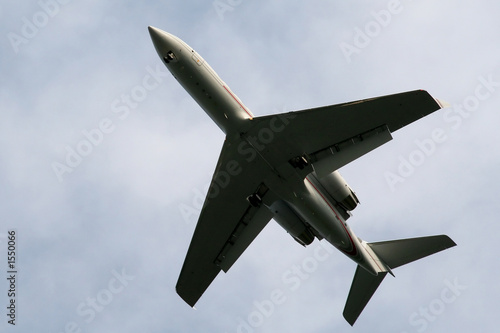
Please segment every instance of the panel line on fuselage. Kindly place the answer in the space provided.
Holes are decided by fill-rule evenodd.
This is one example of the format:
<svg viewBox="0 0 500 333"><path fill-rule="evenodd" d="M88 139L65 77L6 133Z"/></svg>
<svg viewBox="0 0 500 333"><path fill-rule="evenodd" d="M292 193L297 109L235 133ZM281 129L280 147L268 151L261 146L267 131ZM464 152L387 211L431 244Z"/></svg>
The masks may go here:
<svg viewBox="0 0 500 333"><path fill-rule="evenodd" d="M238 104L247 114L250 118L251 119L253 119L253 116L242 104L234 95L229 89L229 88L225 86L227 85L223 85L223 87L230 95Z"/></svg>

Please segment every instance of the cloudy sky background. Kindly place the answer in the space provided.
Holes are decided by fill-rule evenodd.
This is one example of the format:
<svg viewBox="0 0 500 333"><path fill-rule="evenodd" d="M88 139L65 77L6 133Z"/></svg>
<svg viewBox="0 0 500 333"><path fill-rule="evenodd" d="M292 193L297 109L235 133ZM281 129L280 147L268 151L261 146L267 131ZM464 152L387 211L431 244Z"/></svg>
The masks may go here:
<svg viewBox="0 0 500 333"><path fill-rule="evenodd" d="M1 191L0 266L6 276L6 231L16 228L18 253L17 308L16 327L7 324L7 281L0 282L1 331L35 332L339 332L394 332L495 331L499 289L497 252L499 177L500 31L498 27L499 4L489 1L457 4L453 1L358 1L349 3L314 1L219 1L218 11L211 1L124 2L71 1L66 4L48 0L0 5L0 118L0 181ZM146 30L149 24L178 36L197 50L256 116L338 103L421 88L453 105L394 133L394 140L340 170L361 201L349 223L360 238L375 241L446 233L458 243L457 247L395 270L396 278L387 277L353 328L344 321L342 312L356 265L338 251L325 252L316 241L305 250L272 221L227 274L220 274L193 310L176 295L174 287L199 214L200 196L209 181L225 136L162 66ZM285 280L294 266L304 266L311 272L299 278L297 289ZM420 147L431 140L436 130L442 139L425 153ZM375 14L393 12L384 24L378 23ZM67 157L79 147L86 150L86 157ZM280 303L269 307L272 293L281 293ZM347 56L340 45L357 46L357 51ZM367 28L371 36L362 40L356 36ZM94 133L94 144L89 146L86 133ZM396 183L387 182L388 175L400 177ZM193 214L180 213L187 207Z"/></svg>

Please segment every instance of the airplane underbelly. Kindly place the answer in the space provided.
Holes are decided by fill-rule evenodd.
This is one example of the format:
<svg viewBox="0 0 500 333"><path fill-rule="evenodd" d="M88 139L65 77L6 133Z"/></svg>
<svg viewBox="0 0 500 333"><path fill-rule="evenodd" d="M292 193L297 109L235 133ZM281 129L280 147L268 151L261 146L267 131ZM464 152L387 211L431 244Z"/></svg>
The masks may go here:
<svg viewBox="0 0 500 333"><path fill-rule="evenodd" d="M333 204L329 202L327 198L311 183L306 179L304 181L305 187L303 193L298 193L292 203L294 207L303 218L309 224L334 246L344 253L350 256L355 256L359 253L356 245L355 236L351 232L341 215L337 212Z"/></svg>
<svg viewBox="0 0 500 333"><path fill-rule="evenodd" d="M204 64L198 66L191 63L179 62L174 70L174 75L182 86L219 127L226 133L231 128L237 127L240 122L252 117L251 113L231 91L223 81L219 78Z"/></svg>

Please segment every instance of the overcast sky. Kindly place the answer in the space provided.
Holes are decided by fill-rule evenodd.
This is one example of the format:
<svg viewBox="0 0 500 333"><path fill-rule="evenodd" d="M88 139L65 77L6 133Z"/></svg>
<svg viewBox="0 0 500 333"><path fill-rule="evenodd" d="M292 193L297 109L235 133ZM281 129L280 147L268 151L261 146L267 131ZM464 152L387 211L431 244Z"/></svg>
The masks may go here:
<svg viewBox="0 0 500 333"><path fill-rule="evenodd" d="M8 280L0 282L1 331L36 332L392 332L496 331L500 273L497 255L500 140L500 34L497 2L415 1L248 1L244 0L143 2L42 0L29 2L5 2L0 5L0 200L0 266L7 277L7 231L16 231L16 327L7 323ZM393 134L394 140L340 170L361 201L349 223L358 236L370 242L447 233L459 246L395 270L396 278L387 277L352 329L341 316L356 265L342 254L317 241L303 249L278 224L271 222L227 274L220 274L193 310L178 297L174 288L200 211L201 199L212 174L225 136L164 68L149 38L148 24L170 32L197 50L256 116L339 103L422 88L452 105Z"/></svg>

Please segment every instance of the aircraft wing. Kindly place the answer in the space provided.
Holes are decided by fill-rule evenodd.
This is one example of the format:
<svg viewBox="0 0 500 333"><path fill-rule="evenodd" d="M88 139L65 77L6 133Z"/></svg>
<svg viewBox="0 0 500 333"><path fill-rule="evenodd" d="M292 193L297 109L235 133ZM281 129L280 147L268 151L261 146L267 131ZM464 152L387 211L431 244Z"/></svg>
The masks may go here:
<svg viewBox="0 0 500 333"><path fill-rule="evenodd" d="M177 293L191 306L195 304L221 270L227 272L237 259L271 219L273 214L264 205L253 207L246 198L256 192L268 206L277 199L274 195L264 184L269 168L287 177L285 173L290 172L289 160L298 156L306 156L320 177L333 171L379 146L392 138L390 133L441 108L440 103L423 90L414 91L353 102L276 115L255 118L249 122L249 127L241 136L246 137L245 146L238 147L226 139L203 207L176 286ZM266 163L255 157L257 153L266 158ZM253 153L249 153L248 146L253 146Z"/></svg>
<svg viewBox="0 0 500 333"><path fill-rule="evenodd" d="M270 210L263 205L257 207L251 206L246 197L257 192L264 202L272 200L272 194L262 183L266 169L259 166L257 159L252 159L249 163L235 146L226 139L213 176L211 184L188 250L176 287L177 292L191 307L195 304L221 270L227 271L253 240L268 223L272 217Z"/></svg>
<svg viewBox="0 0 500 333"><path fill-rule="evenodd" d="M254 118L254 125L246 135L255 136L268 130L273 131L273 143L267 145L277 153L288 158L306 155L320 177L332 172L392 139L391 133L441 108L441 103L424 90L418 90L352 102L269 116ZM279 116L284 119L282 127L275 126L278 121L271 120ZM284 161L273 161L278 165Z"/></svg>

